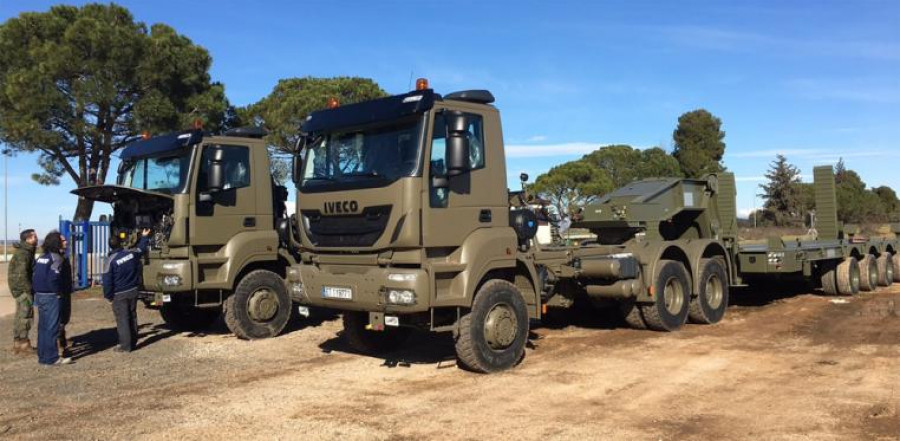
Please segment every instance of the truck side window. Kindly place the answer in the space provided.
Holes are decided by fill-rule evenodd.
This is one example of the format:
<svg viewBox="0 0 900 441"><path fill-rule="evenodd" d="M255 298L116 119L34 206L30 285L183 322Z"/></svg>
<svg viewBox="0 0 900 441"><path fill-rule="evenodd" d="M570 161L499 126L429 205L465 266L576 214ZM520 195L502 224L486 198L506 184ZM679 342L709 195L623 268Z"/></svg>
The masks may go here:
<svg viewBox="0 0 900 441"><path fill-rule="evenodd" d="M237 189L250 186L250 166L249 151L248 147L242 146L220 146L224 154L224 175L223 190ZM201 158L201 166L200 173L198 177L198 190L201 192L207 191L207 177L211 159L210 156L211 149L207 147L203 151Z"/></svg>
<svg viewBox="0 0 900 441"><path fill-rule="evenodd" d="M477 170L485 167L484 139L483 130L483 121L481 116L476 114L467 114L468 123L467 130L467 136L469 140L471 170ZM430 167L432 175L441 175L446 174L445 155L446 124L442 114L436 114L434 124L431 149ZM430 194L431 206L437 208L447 207L449 189L436 189L430 187Z"/></svg>

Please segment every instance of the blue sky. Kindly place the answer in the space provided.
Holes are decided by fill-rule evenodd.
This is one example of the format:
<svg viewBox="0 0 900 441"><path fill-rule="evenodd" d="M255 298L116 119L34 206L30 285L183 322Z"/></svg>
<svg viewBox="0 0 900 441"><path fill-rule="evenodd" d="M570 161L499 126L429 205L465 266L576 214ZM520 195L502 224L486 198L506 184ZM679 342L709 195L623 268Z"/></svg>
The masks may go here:
<svg viewBox="0 0 900 441"><path fill-rule="evenodd" d="M267 95L280 77L351 75L373 78L390 93L404 93L416 77L427 77L438 93L481 87L492 91L503 116L510 186L516 187L518 173L526 170L533 178L556 164L574 159L605 144L622 143L640 147L660 146L671 151L671 134L681 113L703 107L722 119L727 141L725 165L738 176L738 209L743 214L762 202L753 196L775 153L784 153L808 178L814 165L832 163L842 156L848 167L858 171L869 186L888 185L900 190L900 157L900 1L781 1L759 2L702 1L492 2L461 0L450 2L424 0L413 2L274 1L270 2L184 1L123 2L141 22L165 22L212 52L212 76L225 84L229 100L241 106ZM28 178L36 168L35 158L22 155L9 161L9 230L13 236L20 223L46 231L74 212L75 198L67 193L74 185L66 178L59 187L39 187ZM46 10L53 2L0 0L0 21L29 10Z"/></svg>

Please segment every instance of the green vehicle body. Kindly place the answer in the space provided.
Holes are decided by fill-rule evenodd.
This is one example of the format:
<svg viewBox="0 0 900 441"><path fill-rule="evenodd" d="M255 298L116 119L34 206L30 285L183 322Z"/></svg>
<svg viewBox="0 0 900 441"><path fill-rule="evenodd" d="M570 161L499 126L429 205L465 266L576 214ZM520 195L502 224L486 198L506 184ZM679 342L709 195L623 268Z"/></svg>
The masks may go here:
<svg viewBox="0 0 900 441"><path fill-rule="evenodd" d="M112 204L111 233L124 238L126 244L133 244L144 227L152 230L150 251L144 263L142 297L148 306L159 308L168 323L178 328L202 329L220 316L225 305L226 324L240 337L257 338L278 335L291 313L291 302L283 283L287 268L297 260L284 235L288 220L285 214L286 189L275 184L270 171L269 157L260 132L236 130L221 136L207 135L198 129L144 140L126 148L129 156L121 162L117 184L79 188L72 193L83 197ZM236 303L232 298L240 286L244 292ZM279 286L271 287L273 279L279 281ZM254 281L246 281L252 273ZM220 175L210 181L213 173Z"/></svg>
<svg viewBox="0 0 900 441"><path fill-rule="evenodd" d="M762 244L742 243L738 238L734 176L728 172L699 179L653 179L634 182L605 196L597 203L583 207L572 225L594 232L598 241L577 246L540 245L526 224L535 220L527 192L508 192L500 115L487 91L465 91L442 96L426 89L380 100L313 113L304 128L306 142L294 166L300 260L288 270L287 283L303 305L344 310L345 335L355 348L366 351L388 350L402 341L404 327L453 333L461 366L486 373L511 367L521 358L528 322L541 319L549 307L571 307L580 295L596 303L616 302L630 325L666 331L678 329L684 322L715 323L721 319L727 306L729 287L743 285L746 278L794 274L816 282L832 276L835 285L840 264L854 255L889 255L897 248L894 240L876 239L859 242L844 237L836 220L833 172L828 167L815 170L820 235L813 240L795 241L772 238ZM362 165L385 154L390 164L407 160L412 165L399 174L381 173L376 166ZM384 140L376 136L402 120L416 127L407 134ZM403 103L427 103L400 111L396 119L383 109L402 108Z"/></svg>

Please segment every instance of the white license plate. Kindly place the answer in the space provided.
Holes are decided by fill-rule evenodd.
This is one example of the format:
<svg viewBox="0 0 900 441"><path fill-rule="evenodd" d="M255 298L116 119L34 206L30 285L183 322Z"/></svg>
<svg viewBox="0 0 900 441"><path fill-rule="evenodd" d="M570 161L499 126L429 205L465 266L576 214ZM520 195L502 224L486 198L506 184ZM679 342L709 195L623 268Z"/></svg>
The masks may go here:
<svg viewBox="0 0 900 441"><path fill-rule="evenodd" d="M327 298L347 300L352 300L352 289L347 287L342 287L322 286L322 297Z"/></svg>

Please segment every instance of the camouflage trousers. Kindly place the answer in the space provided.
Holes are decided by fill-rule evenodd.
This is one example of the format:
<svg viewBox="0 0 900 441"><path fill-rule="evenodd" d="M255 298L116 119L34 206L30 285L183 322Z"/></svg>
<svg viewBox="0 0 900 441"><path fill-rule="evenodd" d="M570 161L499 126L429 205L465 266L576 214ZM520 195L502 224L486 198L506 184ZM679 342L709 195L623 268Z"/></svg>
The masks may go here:
<svg viewBox="0 0 900 441"><path fill-rule="evenodd" d="M15 298L16 302L16 309L13 327L14 339L28 339L29 333L34 321L33 296L32 294L22 294Z"/></svg>

